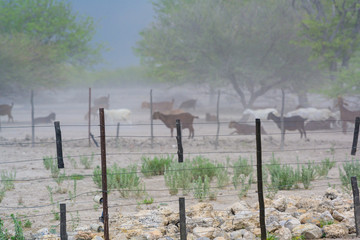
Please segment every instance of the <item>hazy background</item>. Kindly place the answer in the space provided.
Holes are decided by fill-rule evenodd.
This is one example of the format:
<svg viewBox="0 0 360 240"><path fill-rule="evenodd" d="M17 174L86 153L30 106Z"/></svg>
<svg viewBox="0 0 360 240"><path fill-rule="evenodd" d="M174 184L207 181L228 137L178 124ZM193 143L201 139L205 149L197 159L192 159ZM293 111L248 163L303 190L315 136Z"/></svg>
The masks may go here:
<svg viewBox="0 0 360 240"><path fill-rule="evenodd" d="M73 6L74 11L80 14L84 14L92 17L97 24L98 28L93 40L93 42L104 42L108 48L109 51L103 51L104 63L97 65L97 68L105 68L107 69L133 66L139 64L139 60L133 53L132 48L136 41L140 40L139 32L145 28L152 21L154 12L150 0L75 0L70 0Z"/></svg>

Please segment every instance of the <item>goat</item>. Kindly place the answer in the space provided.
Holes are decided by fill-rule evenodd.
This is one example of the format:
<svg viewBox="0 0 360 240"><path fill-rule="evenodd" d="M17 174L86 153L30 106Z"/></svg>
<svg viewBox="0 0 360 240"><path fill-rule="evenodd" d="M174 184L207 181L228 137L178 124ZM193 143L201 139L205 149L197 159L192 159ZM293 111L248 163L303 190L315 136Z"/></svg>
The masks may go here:
<svg viewBox="0 0 360 240"><path fill-rule="evenodd" d="M106 109L109 109L109 100L110 96L108 93L108 96L104 96L94 99L94 106L98 106L102 107Z"/></svg>
<svg viewBox="0 0 360 240"><path fill-rule="evenodd" d="M173 109L173 110L162 112L165 114L177 114L184 113L184 110L180 109Z"/></svg>
<svg viewBox="0 0 360 240"><path fill-rule="evenodd" d="M245 124L241 123L238 123L234 121L231 121L229 124L229 128L236 128L234 129L236 130L229 134L231 135L235 133L239 134L240 135L247 135L254 134L256 133L256 129L254 125ZM266 134L267 134L265 130L264 130L262 126L261 127L261 133L265 135Z"/></svg>
<svg viewBox="0 0 360 240"><path fill-rule="evenodd" d="M174 99L173 98L171 102L166 101L162 102L152 102L152 107L153 111L158 111L162 112L171 111L173 107L174 101ZM142 109L146 108L150 109L150 103L145 101L143 101L141 107Z"/></svg>
<svg viewBox="0 0 360 240"><path fill-rule="evenodd" d="M286 130L298 130L300 133L302 139L303 133L306 139L306 133L304 123L306 119L305 119L300 116L294 116L290 117L283 117L284 135ZM279 129L281 129L281 118L275 115L271 112L268 115L267 120L272 120L275 122Z"/></svg>
<svg viewBox="0 0 360 240"><path fill-rule="evenodd" d="M300 116L303 118L308 119L305 121L325 121L329 119L335 119L336 115L328 109L327 108L319 109L311 107L307 108L299 108L293 111L289 112L284 116L287 117L296 116Z"/></svg>
<svg viewBox="0 0 360 240"><path fill-rule="evenodd" d="M355 121L356 117L360 117L360 111L352 111L344 107L348 105L348 104L344 102L343 98L339 96L338 99L337 106L339 107L340 113L340 119L342 123L342 130L344 134L346 134L347 128L347 122L355 123Z"/></svg>
<svg viewBox="0 0 360 240"><path fill-rule="evenodd" d="M191 109L189 108L195 109L196 107L197 100L195 99L190 99L188 100L187 100L181 103L179 107L181 109Z"/></svg>
<svg viewBox="0 0 360 240"><path fill-rule="evenodd" d="M210 113L206 113L205 118L206 121L211 122L217 122L217 116L215 115L211 115Z"/></svg>
<svg viewBox="0 0 360 240"><path fill-rule="evenodd" d="M0 105L0 116L2 116L7 115L8 117L8 122L14 122L14 120L12 114L11 114L14 103L12 101L11 105L5 104Z"/></svg>
<svg viewBox="0 0 360 240"><path fill-rule="evenodd" d="M56 114L52 112L53 113L51 113L47 116L46 117L42 117L34 118L34 125L39 124L43 124L52 123L54 120L55 122Z"/></svg>
<svg viewBox="0 0 360 240"><path fill-rule="evenodd" d="M269 113L273 113L277 115L279 115L278 111L274 108L266 108L264 109L253 110L251 109L245 109L243 112L243 116L249 115L253 118L248 120L250 120L261 119L265 120L268 116Z"/></svg>
<svg viewBox="0 0 360 240"><path fill-rule="evenodd" d="M104 113L106 117L114 123L115 123L119 122L124 121L131 124L131 110L123 108L124 109L104 109Z"/></svg>
<svg viewBox="0 0 360 240"><path fill-rule="evenodd" d="M170 128L171 133L171 137L173 137L173 129L176 128L176 120L179 119L181 124L182 129L184 129L188 128L189 130L189 139L194 137L194 136L193 120L199 116L193 116L192 114L185 112L186 113L174 114L164 114L160 112L154 112L153 115L153 119L156 120L158 119L162 121L166 126L166 127Z"/></svg>
<svg viewBox="0 0 360 240"><path fill-rule="evenodd" d="M331 129L333 124L337 120L334 118L330 118L327 120L323 121L307 121L305 124L305 130L308 131L314 130L327 129Z"/></svg>

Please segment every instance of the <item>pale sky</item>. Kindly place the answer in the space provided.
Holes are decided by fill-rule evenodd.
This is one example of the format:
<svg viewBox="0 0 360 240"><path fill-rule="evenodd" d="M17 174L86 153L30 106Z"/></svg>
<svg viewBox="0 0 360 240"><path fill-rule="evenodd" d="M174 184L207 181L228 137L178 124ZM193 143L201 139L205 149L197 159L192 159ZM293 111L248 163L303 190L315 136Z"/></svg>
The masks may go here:
<svg viewBox="0 0 360 240"><path fill-rule="evenodd" d="M99 23L98 24L97 32L94 38L95 42L103 41L110 50L102 55L108 63L100 66L108 69L138 65L140 60L134 56L132 49L135 45L136 41L140 39L139 32L151 23L153 18L153 10L150 0L69 0L71 3L75 12L93 17L94 21Z"/></svg>

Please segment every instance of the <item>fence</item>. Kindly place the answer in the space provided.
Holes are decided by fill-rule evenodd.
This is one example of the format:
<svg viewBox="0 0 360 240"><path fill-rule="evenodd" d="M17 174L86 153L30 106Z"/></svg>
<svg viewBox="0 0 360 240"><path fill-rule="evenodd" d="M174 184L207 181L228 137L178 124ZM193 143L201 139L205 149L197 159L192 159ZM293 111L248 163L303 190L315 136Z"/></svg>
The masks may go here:
<svg viewBox="0 0 360 240"><path fill-rule="evenodd" d="M154 136L138 128L150 129L151 125L146 123L128 125L110 124L106 125L107 135L94 136L94 144L89 148L85 130L89 125L61 125L63 136L62 142L65 152L64 156L59 156L59 139L54 140L54 126L37 126L38 131L48 130L52 137L39 138L34 141L0 138L0 146L3 150L3 158L0 165L3 170L1 182L3 186L14 183L16 189L5 191L0 209L0 216L4 222L4 228L11 228L12 224L9 213L16 213L24 224L28 219L37 228L47 226L64 234L64 222L66 222L68 231L82 225L99 222L102 210L100 204L93 201L94 196L104 193L109 193L108 205L110 221L115 218L119 210L130 209L134 210L149 203L153 206L165 205L177 209L178 203L184 211L180 211L180 218L184 219L185 201L187 206L200 200L198 195L169 194L170 188L161 180L162 176L148 178L144 175L154 170L141 169L144 158L177 154L184 157L184 163L201 156L210 160L210 167L195 168L202 171L224 169L226 174L234 174L237 168L252 169L260 165L251 161L257 153L262 155L263 164L268 167L277 167L294 166L294 169L301 166L320 166L325 158L331 158L339 168L353 161L347 156L358 147L353 145L353 135L342 135L341 129L320 130L308 133L310 141L300 140L298 132L286 132L285 148L280 150L280 134L278 129L272 128L273 131L256 140L255 135L230 135L225 131L218 135L218 130L228 126L229 122L210 123L202 122L193 124L196 131L194 139L182 138L183 143L179 143L180 138L170 138L168 131L162 123L154 124ZM96 173L91 164L89 169L84 165L96 159L100 165L100 158L107 157L107 165L112 166L116 163L123 168L134 163L137 167L121 174L138 176L145 186L152 186L145 189L146 194L137 199L132 196L141 193L141 189L124 189L113 187L105 190L95 186L96 179L105 173ZM217 191L216 200L230 203L239 199L240 189L235 187L229 182L223 186L213 182L208 189ZM300 192L323 190L330 186L343 187L340 174L331 169L330 174L311 182L312 189L308 190L304 189ZM55 153L64 163L64 171L47 172L44 168L47 157L55 157ZM15 126L7 125L2 127L2 136L14 129L23 131L33 126ZM246 194L246 198L258 200L258 195L255 184L251 184ZM85 137L66 139L66 133L75 129L77 133L83 129ZM37 149L41 149L40 156L16 159L20 156L33 151L37 155ZM104 143L110 151L105 153L95 145L95 141ZM183 239L184 233L179 230L166 236ZM294 185L282 184L279 191L294 190ZM122 216L122 222L132 222L133 216L130 214ZM186 165L180 170L175 169L167 171L192 171L192 166ZM122 228L137 228L137 224L121 224ZM100 125L93 124L92 133L100 132ZM276 194L279 190L267 188L265 194ZM110 223L109 232L113 237L118 230L112 229ZM257 183L266 185L269 181L259 179ZM200 199L203 201L215 198L209 195ZM139 222L142 228L155 228ZM196 191L196 187L192 186L184 191ZM153 213L141 217L156 218ZM108 173L108 177L112 175L120 176L118 172ZM64 220L64 205L59 204L66 204L66 219ZM14 169L16 169L16 177L10 176ZM216 211L229 211L219 207ZM161 128L163 135L157 135ZM306 155L306 159L301 159L302 154ZM136 134L131 134L131 130L136 130ZM31 193L31 189L35 189L36 194ZM259 144L263 145L261 149L257 148ZM24 151L16 154L12 151ZM269 125L269 120L262 123ZM187 224L182 220L180 225ZM97 153L89 154L89 150ZM73 151L73 155L65 155ZM65 221L60 225L60 219ZM266 226L261 222L260 227ZM80 151L84 153L75 154Z"/></svg>

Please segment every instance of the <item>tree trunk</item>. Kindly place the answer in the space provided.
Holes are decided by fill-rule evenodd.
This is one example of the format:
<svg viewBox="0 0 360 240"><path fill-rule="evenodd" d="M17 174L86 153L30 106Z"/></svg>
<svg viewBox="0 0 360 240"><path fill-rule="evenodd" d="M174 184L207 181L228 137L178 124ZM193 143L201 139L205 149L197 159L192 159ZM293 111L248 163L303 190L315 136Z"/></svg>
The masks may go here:
<svg viewBox="0 0 360 240"><path fill-rule="evenodd" d="M307 93L305 92L301 92L297 94L298 96L298 106L301 107L309 107L309 103Z"/></svg>

